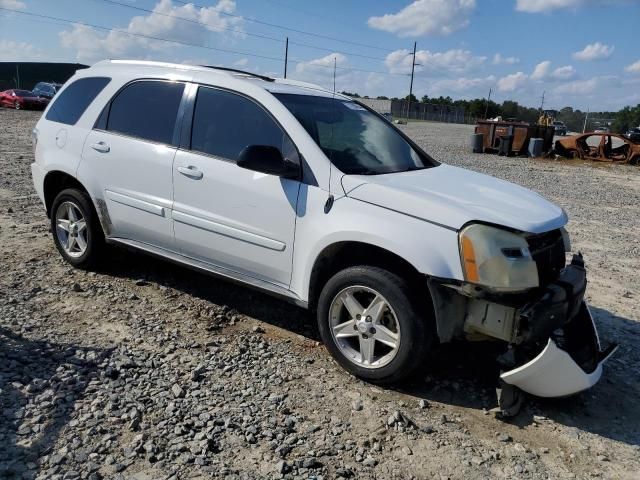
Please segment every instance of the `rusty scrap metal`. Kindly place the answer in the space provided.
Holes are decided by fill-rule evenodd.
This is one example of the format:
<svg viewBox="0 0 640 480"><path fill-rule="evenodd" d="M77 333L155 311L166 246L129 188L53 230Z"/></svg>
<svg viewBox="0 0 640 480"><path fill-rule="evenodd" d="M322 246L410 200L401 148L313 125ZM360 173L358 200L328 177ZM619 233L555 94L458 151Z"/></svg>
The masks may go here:
<svg viewBox="0 0 640 480"><path fill-rule="evenodd" d="M587 159L606 162L627 163L636 165L640 164L640 144L635 143L621 135L608 133L599 133L593 132L572 136L557 140L555 144L555 153L566 158ZM623 144L616 147L613 146L613 139L618 139Z"/></svg>
<svg viewBox="0 0 640 480"><path fill-rule="evenodd" d="M513 136L513 141L510 151L511 154L520 155L526 155L528 151L529 142L531 138L543 138L543 152L549 152L553 147L554 126L533 125L523 122L480 120L476 123L475 130L475 134L483 134L483 152L495 152L500 148L500 137Z"/></svg>

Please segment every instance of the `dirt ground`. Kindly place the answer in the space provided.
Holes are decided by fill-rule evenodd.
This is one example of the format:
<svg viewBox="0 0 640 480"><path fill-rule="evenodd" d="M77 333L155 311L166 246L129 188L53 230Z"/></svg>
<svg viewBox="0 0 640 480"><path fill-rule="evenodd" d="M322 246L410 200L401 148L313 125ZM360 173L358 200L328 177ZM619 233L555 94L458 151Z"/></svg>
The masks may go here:
<svg viewBox="0 0 640 480"><path fill-rule="evenodd" d="M33 159L29 135L40 113L0 109L0 478L130 478L134 479L197 478L393 478L486 479L640 478L640 312L638 292L640 277L640 168L504 158L467 153L470 127L429 123L405 126L407 132L439 160L489 173L534 189L567 209L574 249L583 251L589 271L588 298L604 341L620 343L618 354L607 363L602 381L591 390L563 400L529 399L518 417L503 422L487 412L495 405L490 375L491 355L481 347L441 346L419 377L393 390L371 386L348 375L333 362L318 340L313 319L302 310L267 296L138 254L115 250L104 268L97 272L76 271L63 262L53 247L47 216L33 190L29 166Z"/></svg>

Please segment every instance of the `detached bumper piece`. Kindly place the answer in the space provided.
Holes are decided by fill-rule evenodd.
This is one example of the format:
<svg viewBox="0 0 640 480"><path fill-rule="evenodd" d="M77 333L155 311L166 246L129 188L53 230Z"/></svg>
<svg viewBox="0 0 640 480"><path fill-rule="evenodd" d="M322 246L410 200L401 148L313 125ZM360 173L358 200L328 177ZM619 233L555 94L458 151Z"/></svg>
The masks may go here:
<svg viewBox="0 0 640 480"><path fill-rule="evenodd" d="M541 397L559 397L571 395L592 387L601 377L603 363L617 350L617 344L602 350L596 327L588 307L583 298L586 287L586 274L581 256L575 255L570 265L563 269L557 281L548 286L539 300L528 305L521 311L519 339L521 345L515 346L509 358L510 369L499 376L505 383L515 386L528 393ZM532 355L531 350L537 346L539 353ZM516 359L525 359L519 367Z"/></svg>
<svg viewBox="0 0 640 480"><path fill-rule="evenodd" d="M564 328L556 330L551 336L543 350L537 356L526 363L509 371L502 373L500 377L505 383L513 385L528 393L541 397L561 397L571 395L590 388L598 382L602 374L602 364L617 350L617 345L613 345L606 349L602 350L593 318L585 302L581 302L577 315Z"/></svg>

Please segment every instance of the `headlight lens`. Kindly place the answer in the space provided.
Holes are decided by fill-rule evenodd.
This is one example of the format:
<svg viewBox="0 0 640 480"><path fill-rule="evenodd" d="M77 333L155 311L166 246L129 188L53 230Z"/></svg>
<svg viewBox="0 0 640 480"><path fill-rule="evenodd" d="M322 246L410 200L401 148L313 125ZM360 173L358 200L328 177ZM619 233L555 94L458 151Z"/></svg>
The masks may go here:
<svg viewBox="0 0 640 480"><path fill-rule="evenodd" d="M532 259L526 240L517 234L493 227L480 224L472 224L462 230L459 235L461 259L465 280L495 290L514 291L537 287L539 283L536 262Z"/></svg>

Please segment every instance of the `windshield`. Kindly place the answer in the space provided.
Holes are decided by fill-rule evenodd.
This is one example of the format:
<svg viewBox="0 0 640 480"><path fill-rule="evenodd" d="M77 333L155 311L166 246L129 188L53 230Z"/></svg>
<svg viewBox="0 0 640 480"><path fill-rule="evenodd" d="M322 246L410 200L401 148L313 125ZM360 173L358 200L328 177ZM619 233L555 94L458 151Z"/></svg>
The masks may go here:
<svg viewBox="0 0 640 480"><path fill-rule="evenodd" d="M359 174L372 175L398 172L428 168L438 164L423 153L416 150L388 122L354 102L341 99L306 95L273 93L299 121L305 129L336 167L346 174Z"/></svg>

